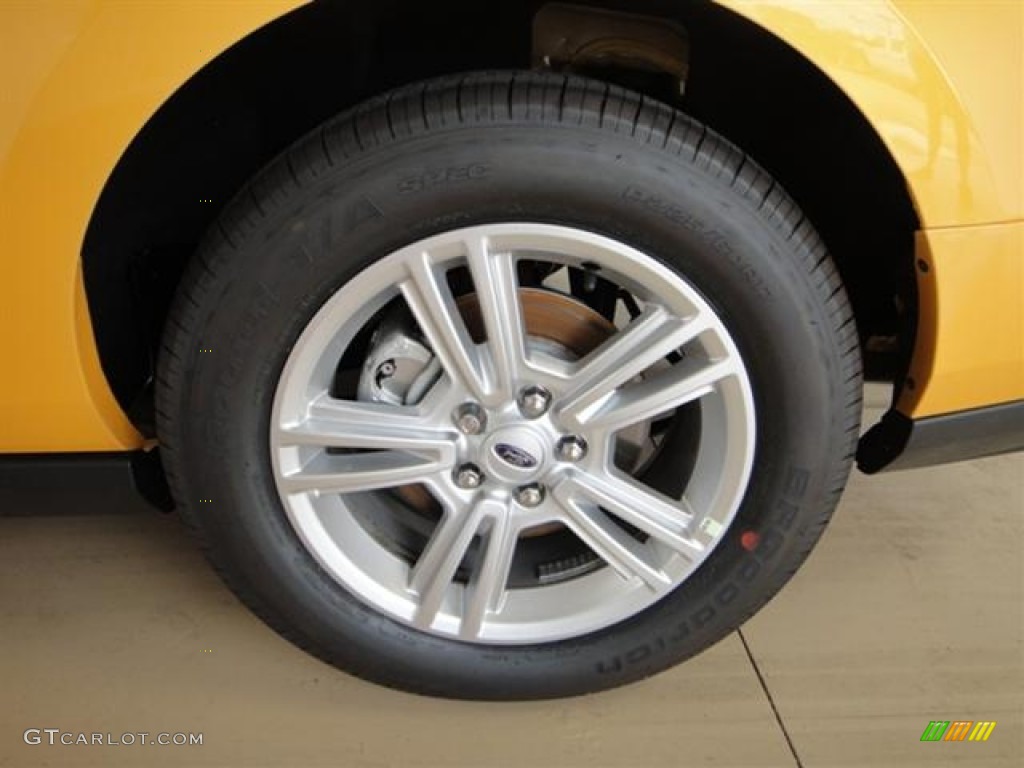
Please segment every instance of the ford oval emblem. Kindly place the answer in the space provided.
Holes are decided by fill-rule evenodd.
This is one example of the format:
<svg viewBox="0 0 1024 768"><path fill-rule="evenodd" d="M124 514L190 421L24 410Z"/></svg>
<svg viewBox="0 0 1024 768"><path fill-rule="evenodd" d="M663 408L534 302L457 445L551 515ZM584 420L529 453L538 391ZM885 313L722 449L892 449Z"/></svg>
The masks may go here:
<svg viewBox="0 0 1024 768"><path fill-rule="evenodd" d="M506 443L497 443L493 449L496 455L504 462L514 467L524 469L535 467L538 463L537 459L522 449Z"/></svg>

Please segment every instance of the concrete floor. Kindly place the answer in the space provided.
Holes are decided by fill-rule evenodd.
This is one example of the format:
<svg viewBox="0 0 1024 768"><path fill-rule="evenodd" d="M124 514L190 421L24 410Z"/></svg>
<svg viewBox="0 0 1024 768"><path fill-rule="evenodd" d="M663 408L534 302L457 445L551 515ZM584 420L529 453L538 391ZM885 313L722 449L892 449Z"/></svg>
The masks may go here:
<svg viewBox="0 0 1024 768"><path fill-rule="evenodd" d="M639 685L574 700L524 704L476 704L431 700L389 691L353 679L296 650L249 614L212 574L174 517L112 509L106 515L0 517L0 765L391 766L764 766L1024 766L1024 458L1019 455L871 478L855 474L835 519L813 556L780 596L741 630L693 661ZM24 744L25 728L58 728L63 732L202 732L203 746L48 746ZM997 725L986 743L920 743L929 720L995 720Z"/></svg>

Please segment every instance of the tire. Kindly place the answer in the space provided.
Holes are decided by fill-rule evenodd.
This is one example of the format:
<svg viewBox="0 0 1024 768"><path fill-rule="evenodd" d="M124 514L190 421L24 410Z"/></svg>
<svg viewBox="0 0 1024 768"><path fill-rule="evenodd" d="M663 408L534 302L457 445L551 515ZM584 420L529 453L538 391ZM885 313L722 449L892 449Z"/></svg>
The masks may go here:
<svg viewBox="0 0 1024 768"><path fill-rule="evenodd" d="M811 225L773 179L734 146L682 113L617 87L573 77L517 73L481 73L402 88L335 118L288 149L242 191L212 228L185 276L166 325L157 380L157 430L176 503L229 587L269 625L307 651L360 677L411 692L466 699L536 699L594 692L650 676L705 649L735 629L778 591L807 556L828 521L847 478L860 422L861 369L855 324L838 273ZM599 376L586 363L661 310L676 326L705 317L711 330L669 352L637 331L637 357L615 359ZM521 347L501 319L508 295L516 306L586 316L578 328L604 328L602 341L571 346L562 320L549 326L555 340L538 341L530 321ZM483 256L496 272L448 271L450 244L472 238L516 254L512 273L490 250ZM689 397L667 385L726 360L729 372ZM446 300L476 303L485 331L460 330L447 338L431 308L471 326L471 312ZM407 364L417 381L436 371L423 399L385 389ZM383 472L407 470L418 489L377 490ZM589 371L589 410L567 406L579 371ZM357 400L357 388L409 404L347 404L331 412L332 398ZM646 392L669 403L665 412L613 433L651 402ZM594 436L590 445L553 445L571 422ZM620 321L629 294L643 298L636 322ZM464 357L466 335L485 339L481 358ZM547 288L543 275L568 274L572 290ZM524 370L545 380L524 396ZM383 327L394 320L401 329L392 348ZM516 519L515 550L499 542ZM427 258L433 278L410 278ZM498 349L527 350L510 356L507 376ZM394 348L405 357L365 362ZM554 524L529 528L550 513Z"/></svg>

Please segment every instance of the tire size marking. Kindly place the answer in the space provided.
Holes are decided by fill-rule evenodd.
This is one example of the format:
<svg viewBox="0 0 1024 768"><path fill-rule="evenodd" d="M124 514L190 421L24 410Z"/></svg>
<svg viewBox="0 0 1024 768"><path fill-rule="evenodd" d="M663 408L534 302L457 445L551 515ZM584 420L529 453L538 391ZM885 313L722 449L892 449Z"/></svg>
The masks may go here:
<svg viewBox="0 0 1024 768"><path fill-rule="evenodd" d="M704 222L680 206L655 194L631 185L623 190L622 197L626 202L643 208L667 219L673 223L701 237L711 249L730 261L743 275L758 295L765 298L771 298L771 293L752 265L736 252L722 233L710 227Z"/></svg>
<svg viewBox="0 0 1024 768"><path fill-rule="evenodd" d="M417 175L406 177L398 182L398 191L402 194L410 194L424 191L441 185L482 179L489 175L490 167L482 163L471 163L467 165L456 166L435 170L431 170Z"/></svg>

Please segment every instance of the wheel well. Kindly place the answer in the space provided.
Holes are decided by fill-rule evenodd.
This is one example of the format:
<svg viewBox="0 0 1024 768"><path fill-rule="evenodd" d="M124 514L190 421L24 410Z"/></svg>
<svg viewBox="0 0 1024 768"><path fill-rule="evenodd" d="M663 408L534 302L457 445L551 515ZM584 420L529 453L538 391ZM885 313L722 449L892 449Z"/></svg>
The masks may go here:
<svg viewBox="0 0 1024 768"><path fill-rule="evenodd" d="M481 69L530 67L534 55L533 19L545 2L440 0L412 5L395 0L356 0L308 5L286 15L238 42L189 79L149 120L124 153L104 187L83 242L83 275L101 362L115 397L144 435L153 433L151 373L167 308L189 257L223 206L271 158L328 117L390 87L434 76ZM686 4L660 1L594 0L580 5L616 13L621 10L683 30L686 53L683 88L666 88L666 73L622 57L588 72L586 62L576 70L613 80L680 107L738 144L761 163L794 197L825 240L849 289L869 370L893 379L907 360L914 330L913 233L918 223L903 176L872 127L838 87L798 53L767 32L728 11L703 0ZM644 51L658 45L656 34L640 42Z"/></svg>

